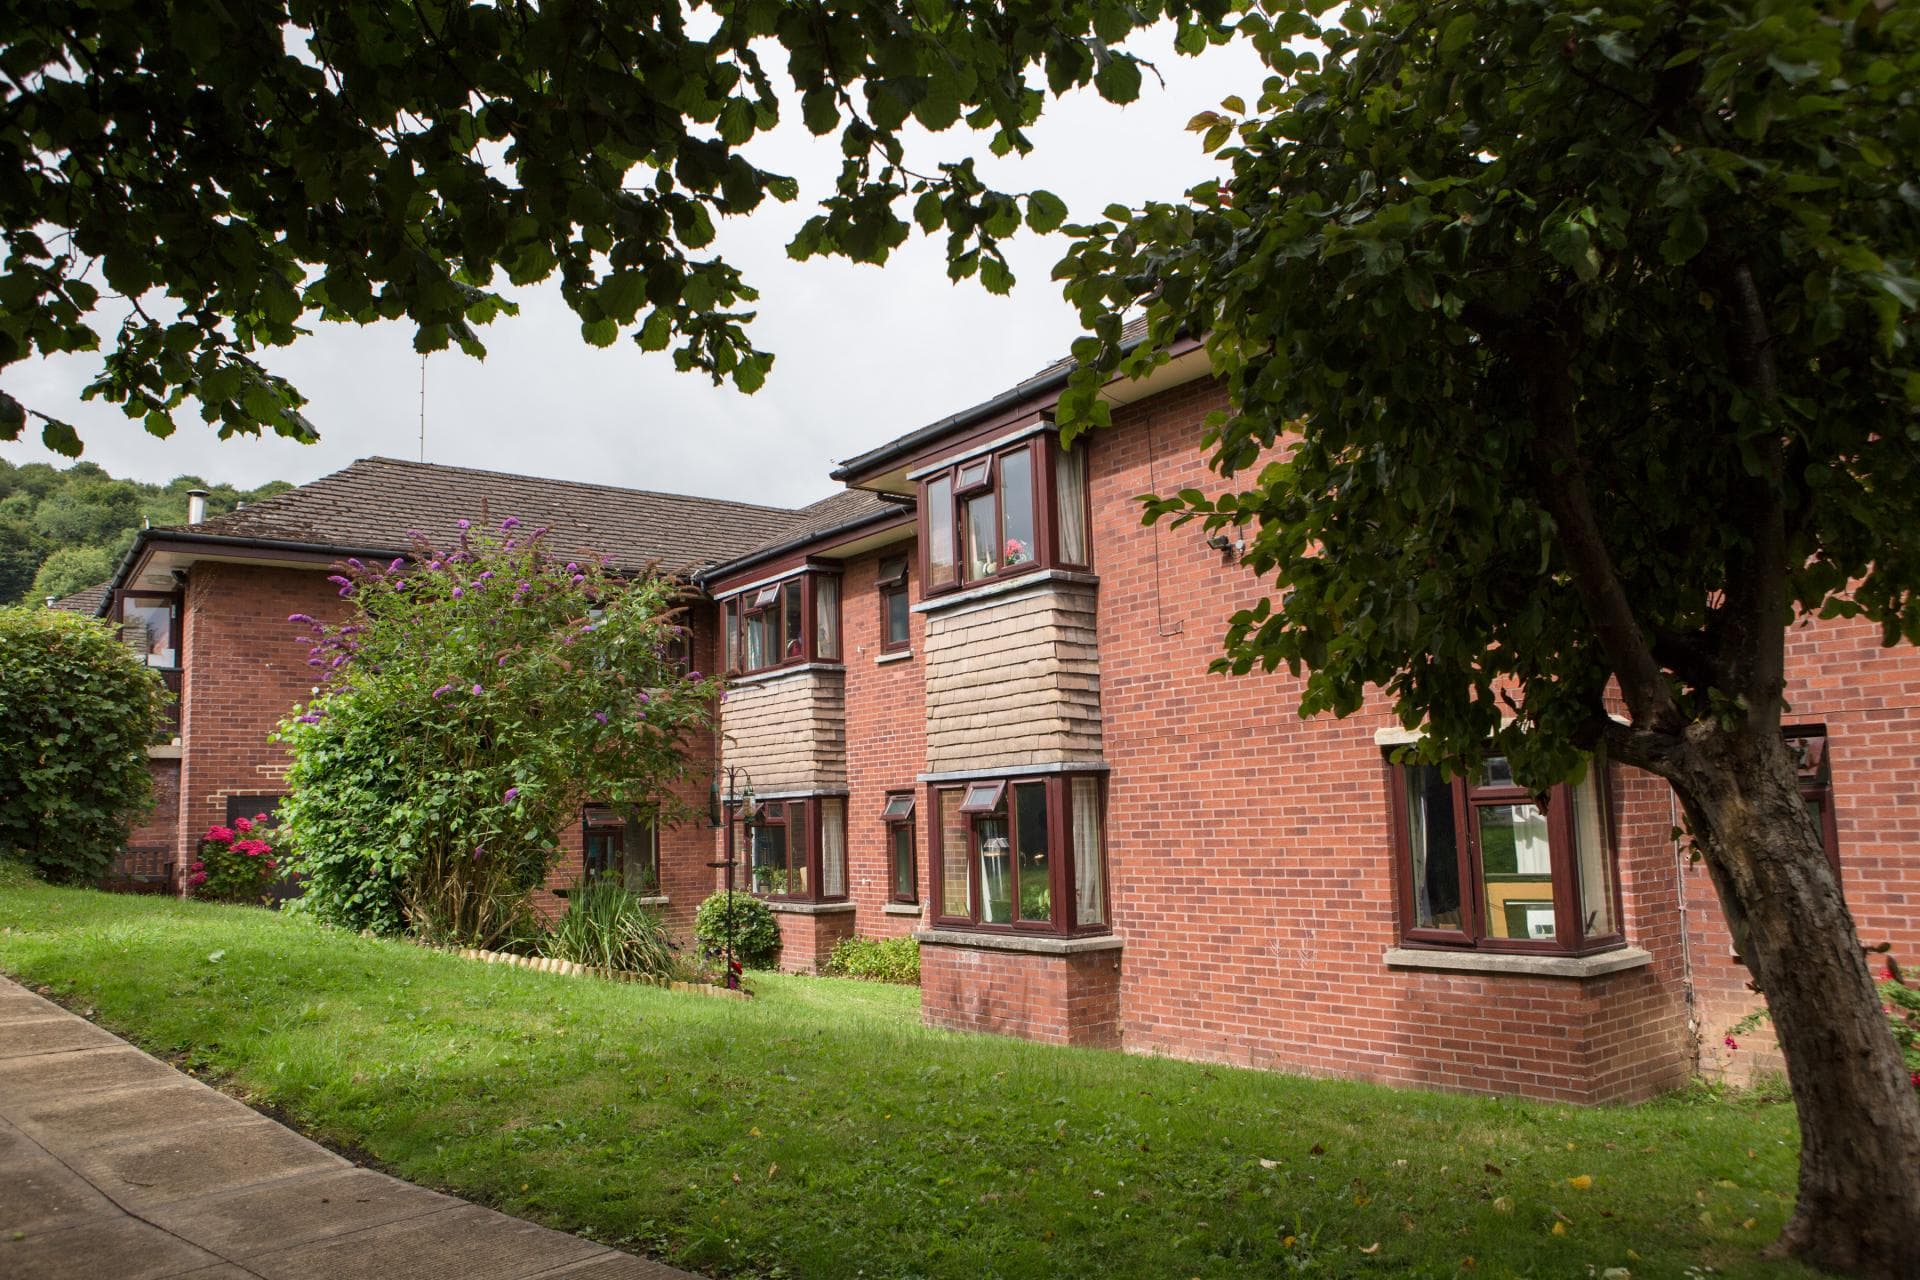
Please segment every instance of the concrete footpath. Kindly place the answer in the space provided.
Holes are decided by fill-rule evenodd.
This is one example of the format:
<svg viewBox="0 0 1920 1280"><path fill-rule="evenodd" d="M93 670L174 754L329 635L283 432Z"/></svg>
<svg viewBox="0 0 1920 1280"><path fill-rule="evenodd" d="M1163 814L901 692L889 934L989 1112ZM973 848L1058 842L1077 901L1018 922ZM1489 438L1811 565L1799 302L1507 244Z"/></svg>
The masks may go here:
<svg viewBox="0 0 1920 1280"><path fill-rule="evenodd" d="M700 1280L690 1274L442 1195L355 1165L6 979L0 977L0 1276L12 1280L158 1280L164 1276L212 1280L532 1280Z"/></svg>

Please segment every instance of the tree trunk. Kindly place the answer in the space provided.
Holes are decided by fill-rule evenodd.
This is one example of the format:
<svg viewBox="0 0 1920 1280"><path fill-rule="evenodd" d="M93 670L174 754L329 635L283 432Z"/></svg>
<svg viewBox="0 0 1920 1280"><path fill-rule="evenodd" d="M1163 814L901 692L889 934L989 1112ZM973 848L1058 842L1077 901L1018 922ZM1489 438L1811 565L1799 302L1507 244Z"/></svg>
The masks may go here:
<svg viewBox="0 0 1920 1280"><path fill-rule="evenodd" d="M1767 1000L1786 1063L1802 1136L1797 1204L1775 1251L1836 1272L1892 1280L1920 1278L1920 1103L1892 1036L1851 916L1823 850L1820 833L1803 803L1790 753L1772 727L1744 726L1694 737L1698 767L1673 780L1708 861L1729 921L1745 928L1744 953Z"/></svg>

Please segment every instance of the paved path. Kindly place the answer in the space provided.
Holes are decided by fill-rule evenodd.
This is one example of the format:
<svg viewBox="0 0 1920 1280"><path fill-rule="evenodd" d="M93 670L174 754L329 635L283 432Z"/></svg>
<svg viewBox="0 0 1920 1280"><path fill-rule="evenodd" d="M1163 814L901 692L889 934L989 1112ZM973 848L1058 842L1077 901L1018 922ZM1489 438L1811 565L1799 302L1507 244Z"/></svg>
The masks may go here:
<svg viewBox="0 0 1920 1280"><path fill-rule="evenodd" d="M687 1273L362 1169L6 979L0 977L0 1276L12 1280L160 1280L246 1280L699 1280Z"/></svg>

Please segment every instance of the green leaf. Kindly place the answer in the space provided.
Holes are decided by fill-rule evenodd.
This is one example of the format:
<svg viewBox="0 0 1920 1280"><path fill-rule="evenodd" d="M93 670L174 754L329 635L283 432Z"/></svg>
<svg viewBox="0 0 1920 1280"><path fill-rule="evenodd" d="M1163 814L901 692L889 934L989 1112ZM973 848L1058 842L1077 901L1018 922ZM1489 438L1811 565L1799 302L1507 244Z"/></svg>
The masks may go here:
<svg viewBox="0 0 1920 1280"><path fill-rule="evenodd" d="M1708 237L1707 225L1697 210L1689 208L1681 211L1672 218L1660 247L1662 258L1669 264L1678 265L1689 261L1705 247Z"/></svg>
<svg viewBox="0 0 1920 1280"><path fill-rule="evenodd" d="M1027 224L1033 231L1046 235L1061 226L1068 214L1067 206L1060 198L1045 190L1037 190L1029 194L1027 206Z"/></svg>

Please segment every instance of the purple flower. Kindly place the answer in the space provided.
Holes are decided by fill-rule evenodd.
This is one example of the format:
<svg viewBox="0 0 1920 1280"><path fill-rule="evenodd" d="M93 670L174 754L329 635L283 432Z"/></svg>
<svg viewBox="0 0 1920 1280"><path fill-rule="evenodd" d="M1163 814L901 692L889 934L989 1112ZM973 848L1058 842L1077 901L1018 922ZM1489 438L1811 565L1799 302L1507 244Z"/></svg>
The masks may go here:
<svg viewBox="0 0 1920 1280"><path fill-rule="evenodd" d="M464 592L462 587L456 586L451 590L451 596L456 599L463 597Z"/></svg>
<svg viewBox="0 0 1920 1280"><path fill-rule="evenodd" d="M520 523L519 519L510 516L504 519L501 523L502 530L510 530L518 526Z"/></svg>
<svg viewBox="0 0 1920 1280"><path fill-rule="evenodd" d="M307 660L307 665L317 668L325 665L324 661L320 658L316 657L312 657Z"/></svg>
<svg viewBox="0 0 1920 1280"><path fill-rule="evenodd" d="M308 724L317 724L321 722L322 717L318 714L308 713L310 714L304 714L296 718L298 722Z"/></svg>
<svg viewBox="0 0 1920 1280"><path fill-rule="evenodd" d="M439 687L432 692L432 698L437 699L451 691L454 687L450 682Z"/></svg>
<svg viewBox="0 0 1920 1280"><path fill-rule="evenodd" d="M288 616L287 621L291 623L298 623L315 626L319 625L316 620L307 615L300 613L295 613Z"/></svg>
<svg viewBox="0 0 1920 1280"><path fill-rule="evenodd" d="M496 665L499 667L504 667L507 663L510 656L509 654L502 654L499 658Z"/></svg>
<svg viewBox="0 0 1920 1280"><path fill-rule="evenodd" d="M457 521L457 527L462 530L466 530L470 528L470 522L466 519L462 518Z"/></svg>
<svg viewBox="0 0 1920 1280"><path fill-rule="evenodd" d="M442 568L444 564L440 558L435 558L429 561L428 568L431 570L438 570Z"/></svg>
<svg viewBox="0 0 1920 1280"><path fill-rule="evenodd" d="M494 571L490 570L485 570L476 577L476 584L490 580L495 576Z"/></svg>
<svg viewBox="0 0 1920 1280"><path fill-rule="evenodd" d="M603 725L608 723L608 715L603 711L597 711L592 714L596 720Z"/></svg>
<svg viewBox="0 0 1920 1280"><path fill-rule="evenodd" d="M504 795L503 802L510 803L514 801L519 794L519 789L516 785L508 788Z"/></svg>
<svg viewBox="0 0 1920 1280"><path fill-rule="evenodd" d="M328 576L327 581L349 588L352 584L350 579L341 575L336 574Z"/></svg>
<svg viewBox="0 0 1920 1280"><path fill-rule="evenodd" d="M476 845L471 858L476 861L481 857L484 850L484 841L483 843Z"/></svg>
<svg viewBox="0 0 1920 1280"><path fill-rule="evenodd" d="M404 558L398 557L392 560L388 568L388 572L397 572L403 567L405 562Z"/></svg>
<svg viewBox="0 0 1920 1280"><path fill-rule="evenodd" d="M577 562L569 562L566 566L566 571L571 574L579 573L579 568Z"/></svg>
<svg viewBox="0 0 1920 1280"><path fill-rule="evenodd" d="M353 590L352 586L348 585L340 589L336 594L343 598L350 597Z"/></svg>
<svg viewBox="0 0 1920 1280"><path fill-rule="evenodd" d="M482 684L476 682L472 687L471 691L473 695L478 696L483 694L484 690Z"/></svg>
<svg viewBox="0 0 1920 1280"><path fill-rule="evenodd" d="M585 581L585 575L583 574L575 573L572 577L572 582L579 585Z"/></svg>
<svg viewBox="0 0 1920 1280"><path fill-rule="evenodd" d="M637 694L637 700L639 704L644 705L648 704L651 700L650 695L643 691Z"/></svg>
<svg viewBox="0 0 1920 1280"><path fill-rule="evenodd" d="M363 570L366 568L365 563L356 557L349 557L346 562L351 566L357 570Z"/></svg>
<svg viewBox="0 0 1920 1280"><path fill-rule="evenodd" d="M690 681L698 681L702 679L702 673L696 670L688 671L686 678Z"/></svg>
<svg viewBox="0 0 1920 1280"><path fill-rule="evenodd" d="M407 581L402 578L393 579L393 586L397 589L405 589L407 585Z"/></svg>

